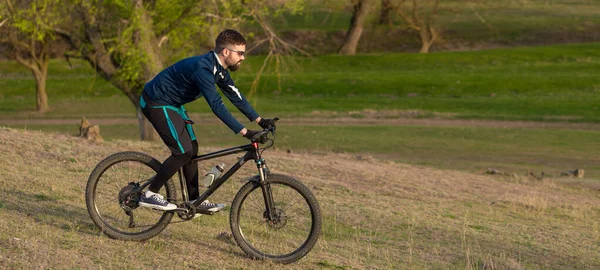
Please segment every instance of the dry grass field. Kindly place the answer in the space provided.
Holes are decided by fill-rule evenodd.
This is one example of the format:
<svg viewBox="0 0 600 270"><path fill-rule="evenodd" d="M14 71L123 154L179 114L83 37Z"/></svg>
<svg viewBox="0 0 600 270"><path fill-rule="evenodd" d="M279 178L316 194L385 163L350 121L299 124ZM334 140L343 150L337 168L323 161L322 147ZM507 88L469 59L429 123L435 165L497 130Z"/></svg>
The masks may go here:
<svg viewBox="0 0 600 270"><path fill-rule="evenodd" d="M521 175L504 176L476 174L406 165L353 154L319 153L287 153L279 149L265 152L271 171L295 176L309 186L320 202L324 220L322 236L312 252L295 264L281 266L268 262L251 260L236 245L229 233L229 211L181 223L175 216L172 224L159 236L144 242L126 242L109 239L96 228L87 214L84 195L87 178L97 163L113 152L129 150L144 152L163 160L168 154L165 147L158 143L118 140L97 144L73 136L0 127L0 268L47 269L136 269L140 268L213 269L365 269L520 269L539 268L568 269L579 268L596 269L600 267L600 186L594 181L565 178L548 178L540 180ZM230 203L241 184L239 180L255 173L250 164L211 197L212 201ZM214 164L200 164L202 171ZM231 164L234 158L221 160ZM205 152L216 149L200 148Z"/></svg>

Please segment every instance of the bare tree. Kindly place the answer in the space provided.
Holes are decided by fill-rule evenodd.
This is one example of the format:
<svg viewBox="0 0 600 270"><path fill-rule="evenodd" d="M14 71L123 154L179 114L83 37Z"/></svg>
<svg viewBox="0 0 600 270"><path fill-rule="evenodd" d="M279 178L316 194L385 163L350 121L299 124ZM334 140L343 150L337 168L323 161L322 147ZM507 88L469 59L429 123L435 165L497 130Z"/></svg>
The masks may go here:
<svg viewBox="0 0 600 270"><path fill-rule="evenodd" d="M403 8L403 5L407 0L401 0L397 6L396 10L400 16L405 22L411 30L418 32L421 43L420 53L427 53L430 51L431 47L439 38L439 32L435 22L439 5L439 0L411 0L410 14L406 14Z"/></svg>
<svg viewBox="0 0 600 270"><path fill-rule="evenodd" d="M275 71L277 75L278 83L278 90L281 91L281 71L284 60L284 55L289 55L298 52L303 55L310 57L310 54L295 46L282 40L277 34L275 30L263 14L253 9L252 15L255 22L257 22L265 33L266 37L260 40L251 48L247 51L251 51L264 43L268 43L269 47L269 50L265 59L255 78L252 83L249 95L250 97L257 92L258 84L263 73L270 62L275 60Z"/></svg>
<svg viewBox="0 0 600 270"><path fill-rule="evenodd" d="M352 55L356 54L356 49L362 35L364 27L364 23L374 2L373 0L358 0L353 7L353 15L351 19L350 25L343 43L338 52L340 54L348 55Z"/></svg>

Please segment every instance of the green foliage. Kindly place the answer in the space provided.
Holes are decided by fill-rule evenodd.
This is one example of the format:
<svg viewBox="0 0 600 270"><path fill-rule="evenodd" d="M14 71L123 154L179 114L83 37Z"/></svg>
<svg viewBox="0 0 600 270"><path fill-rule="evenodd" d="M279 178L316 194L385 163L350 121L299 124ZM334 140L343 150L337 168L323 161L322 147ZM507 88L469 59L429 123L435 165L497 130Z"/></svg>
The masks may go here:
<svg viewBox="0 0 600 270"><path fill-rule="evenodd" d="M214 40L219 30L226 26L233 27L237 26L238 22L231 21L235 13L231 4L222 5L218 8L209 5L199 4L194 1L156 1L156 6L152 11L152 16L154 24L154 32L161 43L161 51L166 54L167 62L173 62L189 55L196 54L199 47L205 48L214 46ZM161 36L162 32L170 27L179 20L180 16L189 9L190 18L179 21L179 26L174 28L166 36ZM219 17L223 17L222 19L209 17L209 14ZM212 13L217 10L216 14Z"/></svg>
<svg viewBox="0 0 600 270"><path fill-rule="evenodd" d="M16 31L17 35L41 42L45 42L49 39L54 39L54 33L52 27L63 22L61 9L64 8L59 0L38 0L20 1L6 0L7 2L0 6L0 21L5 20L10 31Z"/></svg>
<svg viewBox="0 0 600 270"><path fill-rule="evenodd" d="M254 19L256 14L275 16L284 12L297 15L302 9L303 1L299 0L281 2L272 0L240 1L216 1L210 2L202 1L180 0L173 1L161 0L144 2L143 7L135 6L135 2L120 0L99 1L73 0L72 3L84 14L83 18L94 21L87 24L78 24L82 27L97 27L102 37L102 44L111 55L111 60L116 63L117 69L115 76L111 76L111 80L119 82L115 85L127 85L127 92L139 90L145 82L166 66L184 57L197 54L198 47L212 48L217 34L224 28L236 28L241 24ZM98 50L97 44L91 46L94 41L87 40L85 46L94 50ZM75 29L74 32L80 32L84 29Z"/></svg>

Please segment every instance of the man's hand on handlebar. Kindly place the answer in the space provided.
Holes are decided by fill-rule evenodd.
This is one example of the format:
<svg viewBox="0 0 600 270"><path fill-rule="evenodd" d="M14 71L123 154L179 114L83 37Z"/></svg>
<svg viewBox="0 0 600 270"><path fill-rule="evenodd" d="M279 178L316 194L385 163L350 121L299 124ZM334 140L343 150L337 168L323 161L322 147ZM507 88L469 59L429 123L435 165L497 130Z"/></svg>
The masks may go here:
<svg viewBox="0 0 600 270"><path fill-rule="evenodd" d="M262 131L258 131L250 130L244 127L240 133L246 138L254 142L264 143L268 140L267 135L270 132L274 134L275 134L275 129L276 125L274 124L280 119L279 118L275 118L271 119L261 119L257 122L263 129Z"/></svg>
<svg viewBox="0 0 600 270"><path fill-rule="evenodd" d="M261 118L261 120L257 123L264 129L270 129L275 127L275 123L278 119L279 118L269 119Z"/></svg>
<svg viewBox="0 0 600 270"><path fill-rule="evenodd" d="M259 133L260 133L260 131L246 130L246 132L243 136L248 139L252 140L253 137Z"/></svg>

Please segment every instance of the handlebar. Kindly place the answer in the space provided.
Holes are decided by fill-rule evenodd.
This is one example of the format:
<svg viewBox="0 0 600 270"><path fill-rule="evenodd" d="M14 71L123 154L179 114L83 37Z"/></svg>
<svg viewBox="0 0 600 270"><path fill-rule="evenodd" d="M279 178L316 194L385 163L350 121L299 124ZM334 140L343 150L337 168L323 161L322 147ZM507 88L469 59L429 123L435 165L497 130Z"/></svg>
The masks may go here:
<svg viewBox="0 0 600 270"><path fill-rule="evenodd" d="M275 134L276 127L277 126L273 125L265 129L255 135L251 138L249 139L253 142L256 142L262 144L266 143L269 139L268 138L268 133L271 132L274 136ZM280 119L276 117L276 118L273 119L275 123L276 122Z"/></svg>

